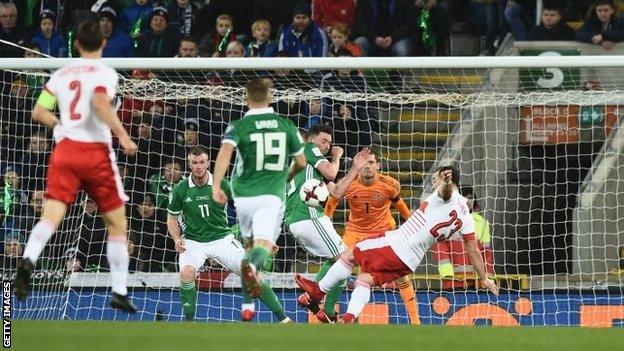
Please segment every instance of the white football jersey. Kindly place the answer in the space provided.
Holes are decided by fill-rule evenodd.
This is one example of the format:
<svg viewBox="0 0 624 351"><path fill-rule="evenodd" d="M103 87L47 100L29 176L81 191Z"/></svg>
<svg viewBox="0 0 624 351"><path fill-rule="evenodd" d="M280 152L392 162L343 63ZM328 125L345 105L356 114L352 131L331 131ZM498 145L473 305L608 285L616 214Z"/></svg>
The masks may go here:
<svg viewBox="0 0 624 351"><path fill-rule="evenodd" d="M105 65L101 60L91 59L80 59L54 72L45 86L46 90L55 95L60 113L60 124L54 129L54 136L57 142L65 138L81 142L95 142L111 144L112 140L110 129L94 112L91 106L92 98L95 92L105 92L112 100L115 96L117 88L118 77L115 70Z"/></svg>
<svg viewBox="0 0 624 351"><path fill-rule="evenodd" d="M451 198L445 202L438 194L437 189L421 204L418 210L414 211L407 221L397 229L386 233L390 245L400 259L414 271L418 266L431 246L437 241L444 241L457 232L463 236L474 236L474 222L469 210L466 199L457 191L453 191Z"/></svg>

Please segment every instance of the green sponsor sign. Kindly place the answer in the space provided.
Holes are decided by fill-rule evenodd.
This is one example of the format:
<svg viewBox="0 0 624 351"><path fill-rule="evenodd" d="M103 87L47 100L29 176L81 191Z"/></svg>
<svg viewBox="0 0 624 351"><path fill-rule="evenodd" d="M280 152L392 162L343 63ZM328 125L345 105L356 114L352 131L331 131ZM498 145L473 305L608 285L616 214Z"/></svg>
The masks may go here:
<svg viewBox="0 0 624 351"><path fill-rule="evenodd" d="M561 69L557 68L533 68L531 69L520 69L520 85L519 89L521 92L540 91L580 90L580 68L565 68ZM558 50L554 51L542 50L523 50L520 56L575 56L580 55L580 50Z"/></svg>

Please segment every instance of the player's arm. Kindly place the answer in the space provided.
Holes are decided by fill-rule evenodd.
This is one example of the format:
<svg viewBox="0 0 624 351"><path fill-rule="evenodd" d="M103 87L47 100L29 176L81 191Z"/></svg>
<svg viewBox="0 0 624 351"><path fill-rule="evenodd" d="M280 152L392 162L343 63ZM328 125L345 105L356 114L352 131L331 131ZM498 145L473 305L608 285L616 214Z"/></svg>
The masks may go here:
<svg viewBox="0 0 624 351"><path fill-rule="evenodd" d="M357 177L361 169L365 164L367 158L370 151L367 147L358 152L355 156L351 167L345 176L331 189L330 194L336 201L342 198L346 192L349 186Z"/></svg>
<svg viewBox="0 0 624 351"><path fill-rule="evenodd" d="M492 280L487 277L484 264L478 245L477 241L474 234L464 235L464 245L465 249L468 254L470 261L482 284L493 293L497 296L499 293L499 289L497 285Z"/></svg>
<svg viewBox="0 0 624 351"><path fill-rule="evenodd" d="M178 217L171 214L169 214L167 220L167 227L170 234L175 244L176 251L180 252L184 252L185 250L184 240L183 240L178 221Z"/></svg>
<svg viewBox="0 0 624 351"><path fill-rule="evenodd" d="M447 201L451 198L453 189L452 176L452 170L449 169L449 170L442 171L440 175L442 178L443 182L441 186L439 187L438 192L439 196L445 201Z"/></svg>
<svg viewBox="0 0 624 351"><path fill-rule="evenodd" d="M400 183L396 179L396 185L392 190L395 192L389 196L395 196L391 200L392 205L398 210L402 218L406 220L411 216L411 212L404 200L400 195Z"/></svg>
<svg viewBox="0 0 624 351"><path fill-rule="evenodd" d="M334 146L331 150L332 158L332 162L322 162L318 165L317 169L323 176L325 178L331 181L335 180L339 170L340 164L340 160L344 152L344 150L340 147Z"/></svg>
<svg viewBox="0 0 624 351"><path fill-rule="evenodd" d="M235 148L235 144L227 140L231 139L224 139L222 143L215 162L215 168L213 176L213 198L217 203L224 204L227 202L227 196L222 189L221 185L229 166L231 158Z"/></svg>
<svg viewBox="0 0 624 351"><path fill-rule="evenodd" d="M106 92L96 90L91 101L91 105L96 115L110 128L112 133L118 138L121 146L126 154L131 156L135 154L137 150L137 146L130 138L127 132L118 118L113 108L110 97L108 96Z"/></svg>
<svg viewBox="0 0 624 351"><path fill-rule="evenodd" d="M57 101L56 96L46 89L44 89L41 93L34 107L32 117L33 121L44 125L48 127L53 129L56 125L60 123L60 120L51 112L56 106Z"/></svg>

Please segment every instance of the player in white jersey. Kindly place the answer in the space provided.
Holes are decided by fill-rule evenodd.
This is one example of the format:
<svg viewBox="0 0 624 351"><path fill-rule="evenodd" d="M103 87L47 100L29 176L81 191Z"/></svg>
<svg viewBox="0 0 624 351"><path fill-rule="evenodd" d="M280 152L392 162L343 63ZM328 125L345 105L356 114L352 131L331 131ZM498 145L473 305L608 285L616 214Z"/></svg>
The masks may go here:
<svg viewBox="0 0 624 351"><path fill-rule="evenodd" d="M19 264L15 284L15 294L21 300L28 295L31 274L44 247L63 219L69 206L74 203L78 191L83 188L97 204L108 229L107 259L109 263L113 296L110 303L112 307L129 312L136 312L136 308L128 298L126 284L129 260L126 241L127 223L124 204L126 200L112 147L111 131L117 136L124 153L134 155L137 149L118 119L112 105L117 87L117 74L114 69L107 67L100 59L107 40L101 35L98 22L82 22L77 31L76 42L81 58L54 72L47 83L33 110L33 120L53 129L56 143L47 172L46 198L41 219L33 228ZM58 103L60 118L56 117L52 112Z"/></svg>
<svg viewBox="0 0 624 351"><path fill-rule="evenodd" d="M365 240L357 244L353 250L347 250L318 283L297 275L295 279L311 300L320 303L326 293L342 280L348 278L356 264L361 267L346 313L340 320L344 323L353 323L370 298L371 286L378 286L414 272L429 249L436 241L444 241L457 231L461 234L471 262L483 285L498 296L498 287L486 274L474 233L474 223L467 206L466 199L458 192L459 172L449 165L437 169L433 177L434 193L427 198L405 223L395 230L386 232L382 237Z"/></svg>

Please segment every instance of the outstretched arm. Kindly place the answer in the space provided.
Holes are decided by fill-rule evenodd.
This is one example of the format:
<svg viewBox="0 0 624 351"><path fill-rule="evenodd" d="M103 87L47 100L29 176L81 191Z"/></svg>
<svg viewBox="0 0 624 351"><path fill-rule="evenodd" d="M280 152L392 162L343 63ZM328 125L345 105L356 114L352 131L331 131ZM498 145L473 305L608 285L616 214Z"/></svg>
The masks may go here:
<svg viewBox="0 0 624 351"><path fill-rule="evenodd" d="M222 188L221 187L222 180L223 180L227 171L235 146L228 142L223 142L217 156L215 163L215 168L213 176L213 184L212 188L213 194L213 198L217 203L224 204L227 202L227 197Z"/></svg>
<svg viewBox="0 0 624 351"><path fill-rule="evenodd" d="M365 164L370 151L367 147L358 152L353 160L353 163L350 169L347 173L345 177L340 180L331 190L330 195L337 200L341 199L344 195L348 187L357 177L361 169Z"/></svg>
<svg viewBox="0 0 624 351"><path fill-rule="evenodd" d="M468 240L464 240L465 249L469 256L470 261L480 280L483 285L493 293L498 296L499 292L499 289L495 282L488 278L485 271L484 263L479 250L476 238L472 238Z"/></svg>
<svg viewBox="0 0 624 351"><path fill-rule="evenodd" d="M448 201L452 195L453 188L452 177L452 170L448 169L440 173L441 178L442 176L443 183L440 187L438 191L439 196L445 201Z"/></svg>

